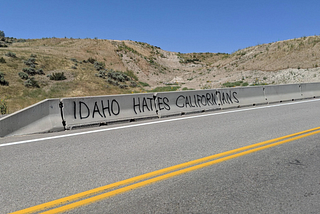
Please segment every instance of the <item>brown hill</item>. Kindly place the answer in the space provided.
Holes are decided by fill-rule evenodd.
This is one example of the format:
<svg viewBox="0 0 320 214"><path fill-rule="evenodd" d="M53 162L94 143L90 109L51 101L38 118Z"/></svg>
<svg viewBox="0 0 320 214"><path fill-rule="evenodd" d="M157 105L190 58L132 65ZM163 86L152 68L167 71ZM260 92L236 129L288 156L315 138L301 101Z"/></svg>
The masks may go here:
<svg viewBox="0 0 320 214"><path fill-rule="evenodd" d="M140 42L91 39L60 39L56 38L29 40L2 39L0 50L0 72L3 78L9 85L4 84L0 85L0 108L5 102L10 113L46 98L77 96L87 96L123 93L133 93L150 91L169 90L204 89L239 85L276 84L307 82L315 82L320 80L320 36L312 36L249 47L230 54L220 53L191 53L185 54L165 51L155 46ZM30 86L18 73L29 73L28 79L36 80L39 85ZM50 76L63 73L66 79L59 81L50 80ZM128 76L127 80L117 79L119 75Z"/></svg>

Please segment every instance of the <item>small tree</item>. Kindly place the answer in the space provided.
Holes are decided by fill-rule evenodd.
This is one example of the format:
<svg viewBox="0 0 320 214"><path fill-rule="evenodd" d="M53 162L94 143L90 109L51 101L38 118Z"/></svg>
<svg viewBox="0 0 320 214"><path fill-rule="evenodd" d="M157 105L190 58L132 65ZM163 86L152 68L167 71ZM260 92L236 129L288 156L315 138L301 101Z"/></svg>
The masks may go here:
<svg viewBox="0 0 320 214"><path fill-rule="evenodd" d="M0 31L0 37L5 37L5 35L4 31Z"/></svg>
<svg viewBox="0 0 320 214"><path fill-rule="evenodd" d="M64 72L55 72L57 73L52 73L52 75L48 75L51 81L52 80L58 81L67 79L64 74Z"/></svg>
<svg viewBox="0 0 320 214"><path fill-rule="evenodd" d="M5 59L2 57L0 59L0 63L6 63Z"/></svg>
<svg viewBox="0 0 320 214"><path fill-rule="evenodd" d="M4 79L4 73L0 72L0 85L9 86L9 82Z"/></svg>

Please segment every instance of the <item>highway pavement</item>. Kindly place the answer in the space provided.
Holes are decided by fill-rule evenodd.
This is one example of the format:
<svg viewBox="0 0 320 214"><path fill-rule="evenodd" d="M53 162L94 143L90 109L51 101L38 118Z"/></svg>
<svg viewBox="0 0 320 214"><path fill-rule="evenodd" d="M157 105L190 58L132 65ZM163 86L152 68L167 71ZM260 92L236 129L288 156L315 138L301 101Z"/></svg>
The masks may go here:
<svg viewBox="0 0 320 214"><path fill-rule="evenodd" d="M320 209L320 140L319 136L320 124L320 99L313 99L251 107L231 109L135 122L61 132L35 135L0 138L0 213L8 213L34 207L40 204L41 212L94 213L318 213ZM75 201L67 203L64 198L75 195ZM48 209L48 202L60 199L52 208ZM170 168L164 174L157 171L173 166L178 166L174 170ZM180 166L180 164L200 160L196 164ZM78 202L73 209L67 209L65 205L73 206L73 202ZM152 173L139 181L137 176ZM106 185L113 184L114 188L106 189ZM216 154L209 160L201 159ZM118 183L127 179L128 183ZM206 165L197 168L201 164Z"/></svg>

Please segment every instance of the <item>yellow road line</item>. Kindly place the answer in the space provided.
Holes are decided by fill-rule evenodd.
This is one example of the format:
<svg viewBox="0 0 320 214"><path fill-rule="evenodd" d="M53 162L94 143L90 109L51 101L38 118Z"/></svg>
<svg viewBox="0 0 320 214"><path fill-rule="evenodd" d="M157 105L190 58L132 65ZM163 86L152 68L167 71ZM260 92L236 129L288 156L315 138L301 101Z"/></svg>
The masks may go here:
<svg viewBox="0 0 320 214"><path fill-rule="evenodd" d="M41 214L52 214L64 212L78 207L93 203L106 198L135 189L148 185L155 182L159 181L179 175L199 169L215 164L228 160L249 154L255 152L276 146L282 144L309 136L320 133L320 131L309 133L304 135L288 139L275 143L253 149L225 157L208 162L204 163L194 166L170 173L134 184L115 190L99 195L70 204L50 210Z"/></svg>
<svg viewBox="0 0 320 214"><path fill-rule="evenodd" d="M56 213L66 211L99 200L134 189L171 177L175 176L211 165L234 158L238 157L275 146L288 142L312 135L319 133L320 127L315 128L292 134L270 140L247 146L225 152L202 158L184 163L159 170L131 178L111 184L73 195L35 206L11 213L13 214L24 213L32 213L58 206L87 197L98 194L106 190L129 184L143 180L145 181L128 186L89 198L51 210L43 213ZM272 143L280 140L284 140L276 143ZM217 160L210 161L210 160L215 159ZM198 164L200 165L193 166L193 165Z"/></svg>

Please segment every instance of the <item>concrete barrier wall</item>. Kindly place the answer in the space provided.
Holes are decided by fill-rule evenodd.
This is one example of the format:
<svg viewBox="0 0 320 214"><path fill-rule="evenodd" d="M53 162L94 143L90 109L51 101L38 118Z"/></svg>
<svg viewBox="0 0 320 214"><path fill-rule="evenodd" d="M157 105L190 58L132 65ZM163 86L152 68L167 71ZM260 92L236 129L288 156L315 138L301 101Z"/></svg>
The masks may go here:
<svg viewBox="0 0 320 214"><path fill-rule="evenodd" d="M301 88L300 84L290 84L286 85L282 85L268 86L264 86L264 92L267 99L268 103L280 102L285 101L291 101L296 100L303 99Z"/></svg>
<svg viewBox="0 0 320 214"><path fill-rule="evenodd" d="M100 124L106 124L110 122L135 120L141 118L146 118L159 117L205 111L256 105L276 102L287 101L316 97L320 97L320 83L307 83L305 84L296 84L267 86L245 87L217 89L153 93L122 95L71 98L55 99L46 100L10 115L0 119L0 137L11 135L18 135L62 130L80 126ZM61 111L59 103L63 106Z"/></svg>
<svg viewBox="0 0 320 214"><path fill-rule="evenodd" d="M222 95L223 94L228 94L228 92L235 95L235 96L239 102L234 102L229 105L226 105L226 103L221 105L222 109L223 109L231 107L240 107L251 106L255 105L266 104L268 103L264 93L264 88L259 86L255 86L253 87L241 87L229 89L219 89Z"/></svg>
<svg viewBox="0 0 320 214"><path fill-rule="evenodd" d="M88 97L78 98L66 98L61 100L63 104L63 116L66 123L66 128L69 129L79 126L102 124L117 121L128 120L132 120L140 118L163 117L164 116L184 114L187 113L221 109L267 103L263 91L262 87L247 87L245 88L217 89L215 90L200 90L188 91L170 92L152 93L125 95Z"/></svg>
<svg viewBox="0 0 320 214"><path fill-rule="evenodd" d="M0 119L0 137L15 135L23 135L27 134L47 132L54 131L60 131L65 129L62 123L61 115L59 106L60 100L58 99L47 99L31 106L9 115Z"/></svg>
<svg viewBox="0 0 320 214"><path fill-rule="evenodd" d="M302 97L305 98L313 98L320 97L320 83L304 83L302 84L301 85Z"/></svg>
<svg viewBox="0 0 320 214"><path fill-rule="evenodd" d="M149 93L128 95L106 96L78 98L70 98L62 99L64 118L66 122L66 128L70 128L78 126L100 124L117 121L126 120L133 120L138 118L155 117L161 117L165 116L176 115L213 110L248 106L301 99L303 99L302 92L302 88L300 84L292 84L288 85L264 86L248 87L230 88L206 90L199 90L172 92ZM308 86L303 86L310 95L312 90L316 90L319 84Z"/></svg>

